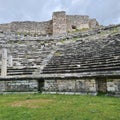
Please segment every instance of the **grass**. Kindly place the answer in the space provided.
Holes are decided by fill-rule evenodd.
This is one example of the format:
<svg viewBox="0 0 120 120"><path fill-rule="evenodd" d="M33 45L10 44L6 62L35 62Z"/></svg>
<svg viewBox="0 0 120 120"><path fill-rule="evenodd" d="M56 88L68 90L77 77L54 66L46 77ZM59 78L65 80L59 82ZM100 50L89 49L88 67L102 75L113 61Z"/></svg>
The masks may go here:
<svg viewBox="0 0 120 120"><path fill-rule="evenodd" d="M18 94L14 94L10 95L0 95L0 120L120 120L120 98L109 97L105 96L90 96L70 95L58 95L32 94L24 94L16 95Z"/></svg>

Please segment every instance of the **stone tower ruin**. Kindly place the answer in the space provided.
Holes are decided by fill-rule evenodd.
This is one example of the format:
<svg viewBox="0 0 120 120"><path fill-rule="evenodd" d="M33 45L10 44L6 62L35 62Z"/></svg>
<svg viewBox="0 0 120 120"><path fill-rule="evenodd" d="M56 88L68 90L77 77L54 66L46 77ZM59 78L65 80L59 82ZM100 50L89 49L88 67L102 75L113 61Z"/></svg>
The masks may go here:
<svg viewBox="0 0 120 120"><path fill-rule="evenodd" d="M95 28L99 25L97 21L95 20L97 19L92 19L88 17L90 16L82 15L66 15L66 12L64 11L61 11L57 12L53 12L52 19L52 20L41 22L24 21L18 21L5 24L0 24L0 30L4 31L15 32L21 33L24 34L30 33L32 34L36 34L42 36L50 35L57 36L63 36L67 35L68 32L70 32L78 30L85 28L87 29L90 28Z"/></svg>
<svg viewBox="0 0 120 120"><path fill-rule="evenodd" d="M67 33L67 31L66 27L67 29L66 20L66 15L65 11L60 11L62 12L54 12L52 17L53 23L53 36L55 36L59 34L60 35L66 35Z"/></svg>

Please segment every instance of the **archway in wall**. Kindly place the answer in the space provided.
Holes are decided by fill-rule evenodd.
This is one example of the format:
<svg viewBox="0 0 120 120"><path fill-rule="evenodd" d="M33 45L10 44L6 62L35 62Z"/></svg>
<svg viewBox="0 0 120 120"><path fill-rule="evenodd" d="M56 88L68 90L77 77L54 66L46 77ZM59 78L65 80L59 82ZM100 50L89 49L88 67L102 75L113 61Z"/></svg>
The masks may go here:
<svg viewBox="0 0 120 120"><path fill-rule="evenodd" d="M44 79L38 79L38 92L42 93L41 92L43 91L44 83Z"/></svg>
<svg viewBox="0 0 120 120"><path fill-rule="evenodd" d="M106 78L96 78L97 89L98 93L106 93L107 91L107 83Z"/></svg>
<svg viewBox="0 0 120 120"><path fill-rule="evenodd" d="M74 25L70 26L72 27L72 29L76 30L78 28Z"/></svg>

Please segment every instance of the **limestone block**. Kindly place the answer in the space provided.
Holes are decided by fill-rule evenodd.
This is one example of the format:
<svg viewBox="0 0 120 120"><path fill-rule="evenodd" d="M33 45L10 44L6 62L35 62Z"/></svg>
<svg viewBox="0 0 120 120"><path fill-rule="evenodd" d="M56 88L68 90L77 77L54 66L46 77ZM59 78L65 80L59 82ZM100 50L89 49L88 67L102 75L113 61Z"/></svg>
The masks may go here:
<svg viewBox="0 0 120 120"><path fill-rule="evenodd" d="M66 81L62 80L57 80L58 86L59 91L63 91L66 92L64 91L71 92L71 91L74 92L75 90L75 80L64 80Z"/></svg>
<svg viewBox="0 0 120 120"><path fill-rule="evenodd" d="M88 79L76 79L78 80L72 79L67 79L61 80L57 79L59 80L45 80L44 90L47 92L64 92L67 93L65 92L79 93L77 92L81 93L85 93L85 92L87 93L92 92L96 92L96 85L95 80L91 79L87 80Z"/></svg>
<svg viewBox="0 0 120 120"><path fill-rule="evenodd" d="M0 81L0 92L6 91L5 90L5 81Z"/></svg>
<svg viewBox="0 0 120 120"><path fill-rule="evenodd" d="M10 92L8 91L13 92L18 92L16 91L23 92L21 91L25 92L36 91L38 90L38 82L35 80L23 80L19 81L20 80L16 81L6 81L6 86L5 84L6 90L6 91Z"/></svg>
<svg viewBox="0 0 120 120"><path fill-rule="evenodd" d="M1 72L1 76L6 76L7 74L7 48L3 48L2 51L2 63Z"/></svg>
<svg viewBox="0 0 120 120"><path fill-rule="evenodd" d="M13 65L13 59L12 55L9 55L8 58L8 66L12 67Z"/></svg>
<svg viewBox="0 0 120 120"><path fill-rule="evenodd" d="M107 91L110 92L120 92L120 79L108 79L107 82Z"/></svg>
<svg viewBox="0 0 120 120"><path fill-rule="evenodd" d="M45 80L44 86L44 90L47 91L52 91L50 92L54 91L58 91L58 87L57 82L56 80Z"/></svg>
<svg viewBox="0 0 120 120"><path fill-rule="evenodd" d="M53 15L53 19L52 17L53 21L53 35L56 36L64 35L65 33L65 36L67 32L66 29L66 13L63 11L59 12L54 12Z"/></svg>

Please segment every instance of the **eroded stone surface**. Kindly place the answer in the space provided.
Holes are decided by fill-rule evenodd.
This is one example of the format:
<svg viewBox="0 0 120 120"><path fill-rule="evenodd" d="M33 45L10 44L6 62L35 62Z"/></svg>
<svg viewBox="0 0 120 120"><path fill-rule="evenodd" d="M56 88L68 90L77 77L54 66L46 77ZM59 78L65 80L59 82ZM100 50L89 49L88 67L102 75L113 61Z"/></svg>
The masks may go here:
<svg viewBox="0 0 120 120"><path fill-rule="evenodd" d="M39 36L47 36L52 35L56 36L57 34L57 36L66 35L68 32L84 28L96 28L98 26L98 22L94 19L90 19L88 16L74 15L66 15L65 11L61 11L59 12L55 12L54 11L52 20L47 21L43 22L33 22L29 21L19 22L14 22L6 24L0 24L0 30L5 31L18 32L18 35L15 37L19 37L19 34L23 33L26 37L27 36L31 35L36 37ZM74 26L76 27L73 27Z"/></svg>
<svg viewBox="0 0 120 120"><path fill-rule="evenodd" d="M94 18L90 20L88 16L72 16L70 15L66 16L64 12L60 12L59 14L57 13L53 16L55 24L54 29L57 29L53 32L61 36L50 36L53 26L49 27L49 23L53 25L52 21L49 21L43 24L43 31L39 29L39 24L38 22L36 30L40 30L41 33L34 34L35 31L32 28L35 24L29 28L31 23L27 24L27 22L19 23L20 29L15 26L19 25L16 23L12 23L12 29L16 28L16 31L0 31L0 48L7 47L8 51L7 77L0 77L0 91L7 91L11 92L20 91L42 91L50 93L73 94L96 94L98 91L103 92L109 92L113 93L118 94L120 93L120 80L115 78L119 78L120 74L120 52L119 48L120 44L120 25L115 25L106 27L102 27L91 30L87 28L91 27L95 28L98 24ZM81 29L86 27L86 31L80 31L76 32L76 29ZM63 25L62 23L61 27L58 21L62 21ZM23 33L22 32L22 26L24 30L25 28L25 33ZM69 31L75 31L72 33L66 33ZM29 29L31 33L26 33ZM105 80L104 82L100 81L104 78ZM62 34L67 34L66 37ZM7 29L7 24L5 29L3 30ZM2 52L0 49L0 55ZM100 82L98 82L98 77L99 79ZM44 24L46 26L44 29ZM67 25L64 23L68 23ZM1 54L0 57L2 59ZM1 61L0 65L2 65Z"/></svg>
<svg viewBox="0 0 120 120"><path fill-rule="evenodd" d="M83 93L81 92L86 93L93 93L97 92L96 87L96 83L94 79L80 79L76 80L72 79L66 79L64 80L45 80L44 90L47 92L71 92L75 93L79 92L77 93Z"/></svg>

